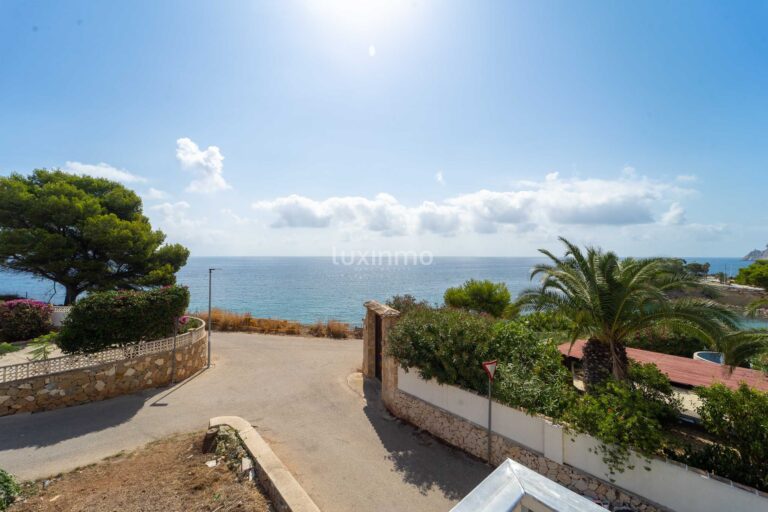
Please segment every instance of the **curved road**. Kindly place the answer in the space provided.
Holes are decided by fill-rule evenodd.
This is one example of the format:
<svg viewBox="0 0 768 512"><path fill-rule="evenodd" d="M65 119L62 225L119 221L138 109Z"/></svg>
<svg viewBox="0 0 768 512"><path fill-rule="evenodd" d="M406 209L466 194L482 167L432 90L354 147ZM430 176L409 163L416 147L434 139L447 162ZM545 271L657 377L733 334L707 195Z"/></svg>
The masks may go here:
<svg viewBox="0 0 768 512"><path fill-rule="evenodd" d="M209 418L221 415L241 416L256 427L323 511L447 511L490 472L487 466L390 417L379 404L377 387L348 377L359 369L362 358L362 342L233 333L215 333L213 367L172 388L160 389L55 411L0 418L0 466L25 479L45 477L97 461L122 450L128 450L173 433L205 430Z"/></svg>

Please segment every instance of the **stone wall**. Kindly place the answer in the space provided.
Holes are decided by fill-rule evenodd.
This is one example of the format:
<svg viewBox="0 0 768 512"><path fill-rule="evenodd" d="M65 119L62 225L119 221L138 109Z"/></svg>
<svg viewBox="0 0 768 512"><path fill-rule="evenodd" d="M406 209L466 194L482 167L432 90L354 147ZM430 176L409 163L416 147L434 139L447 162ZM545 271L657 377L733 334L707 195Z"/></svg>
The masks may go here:
<svg viewBox="0 0 768 512"><path fill-rule="evenodd" d="M146 389L166 386L171 383L172 361L173 351L163 351L117 362L107 363L100 366L35 377L29 379L0 384L0 416L26 412L36 412L101 400ZM203 335L198 341L176 349L175 382L186 379L205 366L207 360L206 339Z"/></svg>
<svg viewBox="0 0 768 512"><path fill-rule="evenodd" d="M495 467L508 458L516 461L577 493L616 507L620 505L629 506L640 512L652 512L668 510L613 486L604 481L565 465L559 464L534 451L527 449L500 435L492 434L491 464ZM396 390L392 399L385 402L387 409L394 415L428 432L446 442L484 460L487 456L487 430L402 391Z"/></svg>

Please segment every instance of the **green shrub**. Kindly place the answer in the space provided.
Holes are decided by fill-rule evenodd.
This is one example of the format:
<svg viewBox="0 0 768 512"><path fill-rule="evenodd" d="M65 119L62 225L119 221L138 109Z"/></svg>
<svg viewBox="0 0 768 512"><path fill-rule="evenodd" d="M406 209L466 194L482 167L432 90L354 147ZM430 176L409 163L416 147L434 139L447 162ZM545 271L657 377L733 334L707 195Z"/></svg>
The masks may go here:
<svg viewBox="0 0 768 512"><path fill-rule="evenodd" d="M4 470L0 469L0 511L4 511L13 503L20 492L20 487L14 478L14 477Z"/></svg>
<svg viewBox="0 0 768 512"><path fill-rule="evenodd" d="M486 313L497 318L501 317L510 304L510 293L505 283L496 283L486 280L481 281L475 280L469 280L459 287L448 288L444 295L444 301L446 305L450 307L463 309L480 313Z"/></svg>
<svg viewBox="0 0 768 512"><path fill-rule="evenodd" d="M523 315L516 319L535 332L548 333L565 333L573 329L573 324L568 318L555 311L534 311Z"/></svg>
<svg viewBox="0 0 768 512"><path fill-rule="evenodd" d="M11 344L7 342L0 342L0 357L1 357L6 354L14 352L20 350L20 347Z"/></svg>
<svg viewBox="0 0 768 512"><path fill-rule="evenodd" d="M418 301L412 294L407 294L403 295L395 295L386 301L386 305L398 311L403 315L414 309L421 308L429 308L431 307L428 301L424 300Z"/></svg>
<svg viewBox="0 0 768 512"><path fill-rule="evenodd" d="M750 388L744 383L736 390L732 390L721 384L716 384L706 388L696 388L696 394L703 400L698 410L704 429L716 438L717 442L702 449L687 448L684 462L713 472L721 476L764 490L768 490L768 422L768 394Z"/></svg>
<svg viewBox="0 0 768 512"><path fill-rule="evenodd" d="M491 351L492 333L492 322L486 318L462 310L440 309L415 309L399 321L388 334L388 353L397 358L404 369L416 368L421 377L428 380L434 378L441 383L456 385L464 388L481 392L487 388L487 378L482 368L482 362L495 357Z"/></svg>
<svg viewBox="0 0 768 512"><path fill-rule="evenodd" d="M768 260L758 260L751 264L750 266L739 269L739 272L735 279L735 282L740 284L761 287L768 290Z"/></svg>
<svg viewBox="0 0 768 512"><path fill-rule="evenodd" d="M560 417L565 409L576 397L571 374L563 364L562 357L555 343L548 339L544 339L525 324L524 320L500 323L494 328L492 357L499 359L494 388L494 394L497 400L513 407L520 408L532 414L539 413L555 418Z"/></svg>
<svg viewBox="0 0 768 512"><path fill-rule="evenodd" d="M635 467L627 463L632 449L646 458L663 451L672 443L667 435L667 426L678 416L680 403L675 397L668 379L653 365L642 365L630 364L630 377L635 382L622 382L611 380L595 388L594 393L584 394L567 409L564 418L568 425L578 431L591 435L602 442L598 449L609 469L610 475Z"/></svg>
<svg viewBox="0 0 768 512"><path fill-rule="evenodd" d="M694 337L680 335L673 333L668 329L660 328L654 329L645 329L627 341L627 346L640 349L672 355L691 358L695 352L709 349L706 343L701 340Z"/></svg>
<svg viewBox="0 0 768 512"><path fill-rule="evenodd" d="M26 299L17 299L0 303L0 341L18 341L27 340L48 332L51 328L51 322L52 306L43 302Z"/></svg>
<svg viewBox="0 0 768 512"><path fill-rule="evenodd" d="M63 324L59 336L59 346L65 353L90 353L111 347L119 347L161 338L173 335L175 319L183 316L189 302L189 292L186 287L170 286L146 291L113 291L94 293L77 302L73 307Z"/></svg>

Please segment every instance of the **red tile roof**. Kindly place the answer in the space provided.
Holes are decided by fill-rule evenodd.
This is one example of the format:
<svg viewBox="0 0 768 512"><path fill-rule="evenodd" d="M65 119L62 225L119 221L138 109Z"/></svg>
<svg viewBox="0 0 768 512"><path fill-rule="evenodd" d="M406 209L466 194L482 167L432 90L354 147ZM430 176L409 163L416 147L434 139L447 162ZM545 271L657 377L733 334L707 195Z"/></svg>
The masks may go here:
<svg viewBox="0 0 768 512"><path fill-rule="evenodd" d="M745 382L751 387L764 391L768 391L768 379L762 372L743 368L735 368L733 373L729 374L728 367L708 362L633 348L627 348L628 358L640 363L654 363L661 371L667 375L672 383L685 386L706 386L718 382L722 383L732 389L736 389L741 382ZM583 357L584 340L578 340L571 348L569 343L562 344L558 347L561 353L567 356L579 359Z"/></svg>

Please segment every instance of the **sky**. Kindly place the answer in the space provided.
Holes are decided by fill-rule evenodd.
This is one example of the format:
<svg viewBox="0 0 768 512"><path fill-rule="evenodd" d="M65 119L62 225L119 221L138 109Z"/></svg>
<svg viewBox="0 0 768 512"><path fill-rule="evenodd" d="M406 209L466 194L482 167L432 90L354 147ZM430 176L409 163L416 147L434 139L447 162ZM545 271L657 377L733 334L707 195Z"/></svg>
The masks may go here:
<svg viewBox="0 0 768 512"><path fill-rule="evenodd" d="M620 255L739 256L768 242L768 2L650 1L642 2L350 0L304 1L4 1L0 2L0 175L49 168L116 179L142 195L145 213L170 242L186 244L195 256L231 255L298 256L377 251L427 251L437 256L530 256L539 248L558 249L557 236L618 251Z"/></svg>

